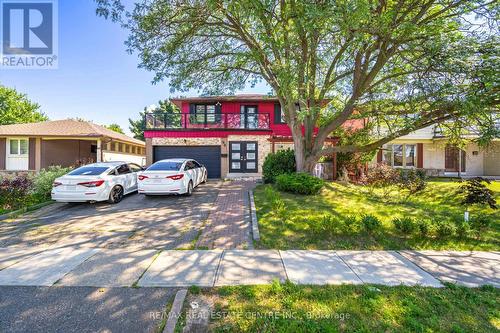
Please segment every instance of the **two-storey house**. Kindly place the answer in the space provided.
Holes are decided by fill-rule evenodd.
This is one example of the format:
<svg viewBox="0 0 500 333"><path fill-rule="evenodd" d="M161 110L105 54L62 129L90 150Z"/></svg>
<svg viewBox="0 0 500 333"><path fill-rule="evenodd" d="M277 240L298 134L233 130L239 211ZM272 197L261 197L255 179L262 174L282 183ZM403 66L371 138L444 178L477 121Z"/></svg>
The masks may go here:
<svg viewBox="0 0 500 333"><path fill-rule="evenodd" d="M180 108L180 114L146 114L146 128L145 132L147 164L166 158L181 157L187 157L195 159L207 167L209 178L258 177L262 176L262 167L265 157L270 153L282 149L293 148L293 142L290 129L285 122L279 102L276 97L264 95L236 95L234 96L220 96L175 98L170 100ZM326 144L334 144L336 139L331 137ZM336 174L336 170L332 170L332 176Z"/></svg>

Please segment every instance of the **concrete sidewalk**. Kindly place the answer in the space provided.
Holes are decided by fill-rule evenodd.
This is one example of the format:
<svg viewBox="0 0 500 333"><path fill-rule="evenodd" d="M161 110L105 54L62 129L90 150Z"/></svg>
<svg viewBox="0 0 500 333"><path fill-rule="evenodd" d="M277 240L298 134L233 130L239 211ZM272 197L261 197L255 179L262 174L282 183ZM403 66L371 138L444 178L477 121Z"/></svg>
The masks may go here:
<svg viewBox="0 0 500 333"><path fill-rule="evenodd" d="M441 288L441 281L474 287L486 284L500 287L500 252L410 251L353 251L253 250L163 251L158 255L157 251L132 250L84 249L67 247L63 249L52 249L28 254L20 250L0 248L0 286L24 285L39 286L75 286L118 287L138 285L144 287L187 287L193 285L204 287L234 285L267 284L276 279L282 281L288 280L298 284L346 284L417 285Z"/></svg>

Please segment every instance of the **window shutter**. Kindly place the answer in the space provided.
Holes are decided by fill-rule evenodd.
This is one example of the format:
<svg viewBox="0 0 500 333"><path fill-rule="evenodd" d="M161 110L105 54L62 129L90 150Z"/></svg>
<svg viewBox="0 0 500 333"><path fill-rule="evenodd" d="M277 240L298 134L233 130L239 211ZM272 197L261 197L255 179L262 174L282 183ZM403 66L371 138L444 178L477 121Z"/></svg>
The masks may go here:
<svg viewBox="0 0 500 333"><path fill-rule="evenodd" d="M31 170L35 170L36 166L35 158L36 156L36 139L34 138L29 138L28 145L28 158L29 164L28 169Z"/></svg>
<svg viewBox="0 0 500 333"><path fill-rule="evenodd" d="M222 110L220 102L215 105L215 120L218 124L219 123L221 122L222 114Z"/></svg>
<svg viewBox="0 0 500 333"><path fill-rule="evenodd" d="M382 153L383 155L382 149L379 149L377 155L377 162L378 164L382 163Z"/></svg>
<svg viewBox="0 0 500 333"><path fill-rule="evenodd" d="M280 124L282 123L281 114L281 107L280 103L275 103L274 106L274 124Z"/></svg>
<svg viewBox="0 0 500 333"><path fill-rule="evenodd" d="M417 143L417 168L423 168L423 144L421 143Z"/></svg>

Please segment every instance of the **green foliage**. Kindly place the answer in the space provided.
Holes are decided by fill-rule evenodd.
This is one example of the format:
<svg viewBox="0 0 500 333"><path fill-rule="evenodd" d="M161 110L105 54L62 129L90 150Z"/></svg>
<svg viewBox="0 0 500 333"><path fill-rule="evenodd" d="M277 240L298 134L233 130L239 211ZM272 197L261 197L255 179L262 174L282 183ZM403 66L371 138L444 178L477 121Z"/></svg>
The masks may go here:
<svg viewBox="0 0 500 333"><path fill-rule="evenodd" d="M46 115L39 111L40 107L38 104L30 101L25 94L21 94L14 89L0 85L0 125L14 124L19 123L29 123L49 120Z"/></svg>
<svg viewBox="0 0 500 333"><path fill-rule="evenodd" d="M376 166L369 168L368 172L361 180L362 184L368 185L373 193L373 189L378 188L382 189L382 194L384 198L388 198L390 193L394 186L399 184L400 178L400 174L396 169L389 166L385 164L377 164Z"/></svg>
<svg viewBox="0 0 500 333"><path fill-rule="evenodd" d="M213 316L210 327L213 332L220 333L225 332L252 333L256 332L283 333L287 332L328 333L338 332L363 333L426 333L497 332L499 288L494 287L470 288L449 284L441 288L432 288L421 286L404 286L328 285L296 285L289 282L281 284L274 282L266 285L207 288L202 290L204 298L212 300L218 310L224 313L234 313L239 315ZM293 311L293 315L285 318L286 311ZM401 319L394 324L395 316ZM254 297L248 298L249 293ZM246 316L239 314L252 314Z"/></svg>
<svg viewBox="0 0 500 333"><path fill-rule="evenodd" d="M265 195L267 202L271 204L272 209L275 214L283 219L287 218L286 217L286 209L284 200L281 197L278 191L277 191L272 187L267 187L265 190Z"/></svg>
<svg viewBox="0 0 500 333"><path fill-rule="evenodd" d="M478 177L466 180L459 188L458 193L463 196L462 200L462 204L467 206L474 205L488 205L491 209L496 209L496 201L493 195L493 191L488 188L485 184L489 184L492 182L490 180Z"/></svg>
<svg viewBox="0 0 500 333"><path fill-rule="evenodd" d="M435 228L436 232L436 235L440 238L444 238L451 237L455 234L456 228L453 223L448 220L444 219L439 219L434 221Z"/></svg>
<svg viewBox="0 0 500 333"><path fill-rule="evenodd" d="M471 226L475 233L476 233L477 237L481 237L482 233L483 235L491 225L493 222L492 220L488 215L484 214L478 214L477 216L473 216L471 219Z"/></svg>
<svg viewBox="0 0 500 333"><path fill-rule="evenodd" d="M471 230L471 226L470 223L461 218L455 221L456 227L456 234L461 238L467 238Z"/></svg>
<svg viewBox="0 0 500 333"><path fill-rule="evenodd" d="M404 218L399 218L393 219L392 223L397 230L401 232L405 235L409 235L416 230L416 225L413 219L409 217L402 217Z"/></svg>
<svg viewBox="0 0 500 333"><path fill-rule="evenodd" d="M354 215L348 215L342 220L344 231L349 233L350 232L354 232L357 230L358 224L358 220L356 216Z"/></svg>
<svg viewBox="0 0 500 333"><path fill-rule="evenodd" d="M156 115L164 115L168 116L170 121L175 122L175 120L180 121L180 111L176 105L167 100L161 101L161 100L157 103L160 104L153 109L144 108L145 111L139 112L139 119L135 120L129 118L129 128L135 138L140 140L144 140L144 132L146 128L145 120L145 116L146 112L151 112Z"/></svg>
<svg viewBox="0 0 500 333"><path fill-rule="evenodd" d="M333 216L330 214L326 214L318 221L314 221L313 224L313 228L316 233L319 237L331 236L335 234L337 232L340 225L338 219Z"/></svg>
<svg viewBox="0 0 500 333"><path fill-rule="evenodd" d="M309 174L305 173L294 173L290 174L281 174L276 177L276 184L277 188L281 191L299 194L308 195L317 194L321 189L324 185L324 181Z"/></svg>
<svg viewBox="0 0 500 333"><path fill-rule="evenodd" d="M115 123L112 124L104 126L105 128L109 129L118 133L125 134L123 128L122 130L121 126Z"/></svg>
<svg viewBox="0 0 500 333"><path fill-rule="evenodd" d="M400 175L399 184L398 184L400 188L408 191L410 195L420 192L424 190L427 184L426 179L427 181L426 173L425 175L425 170L419 169L418 170L412 169L400 169Z"/></svg>
<svg viewBox="0 0 500 333"><path fill-rule="evenodd" d="M418 232L418 234L422 237L426 237L430 234L431 230L431 224L428 220L422 219L416 221L416 228Z"/></svg>
<svg viewBox="0 0 500 333"><path fill-rule="evenodd" d="M380 220L375 216L370 214L366 214L361 217L361 224L365 232L369 233L367 234L372 234L380 230L382 226L382 224Z"/></svg>
<svg viewBox="0 0 500 333"><path fill-rule="evenodd" d="M20 175L13 177L7 177L3 178L0 182L0 208L4 210L14 210L19 209L26 206L30 203L30 198L29 194L33 185L32 179L27 175Z"/></svg>
<svg viewBox="0 0 500 333"><path fill-rule="evenodd" d="M50 166L49 168L43 169L34 177L33 182L33 187L32 191L33 195L43 201L50 199L51 193L52 185L55 179L62 176L71 171L71 168L66 168L59 166Z"/></svg>
<svg viewBox="0 0 500 333"><path fill-rule="evenodd" d="M280 150L275 153L268 154L265 159L263 165L262 170L263 174L263 178L266 183L274 183L277 176L283 174L290 173L294 173L296 170L296 164L294 151L290 149Z"/></svg>

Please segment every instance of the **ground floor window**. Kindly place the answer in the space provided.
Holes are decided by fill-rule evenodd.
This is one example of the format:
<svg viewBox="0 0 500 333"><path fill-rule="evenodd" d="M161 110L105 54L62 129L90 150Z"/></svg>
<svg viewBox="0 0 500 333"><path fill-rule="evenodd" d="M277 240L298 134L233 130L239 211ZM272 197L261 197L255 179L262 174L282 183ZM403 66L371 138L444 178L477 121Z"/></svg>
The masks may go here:
<svg viewBox="0 0 500 333"><path fill-rule="evenodd" d="M9 142L9 154L12 155L28 155L28 149L29 151L28 144L28 140L26 139L10 139Z"/></svg>
<svg viewBox="0 0 500 333"><path fill-rule="evenodd" d="M416 144L390 144L383 146L383 150L382 161L385 163L394 167L405 167L410 168L416 166Z"/></svg>

